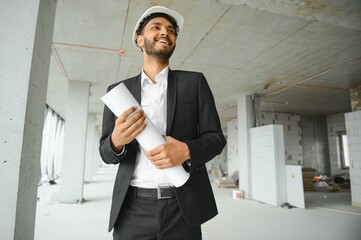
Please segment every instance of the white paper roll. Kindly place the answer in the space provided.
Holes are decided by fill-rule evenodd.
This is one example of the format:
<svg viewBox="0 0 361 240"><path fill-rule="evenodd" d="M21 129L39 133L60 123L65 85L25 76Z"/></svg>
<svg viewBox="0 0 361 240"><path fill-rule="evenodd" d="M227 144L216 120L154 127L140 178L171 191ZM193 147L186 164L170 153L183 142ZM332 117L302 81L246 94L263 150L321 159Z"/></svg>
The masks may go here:
<svg viewBox="0 0 361 240"><path fill-rule="evenodd" d="M135 99L124 84L120 83L101 98L101 99L114 114L118 117L126 110L136 105L139 110L142 109L138 102ZM166 142L165 140L150 120L146 117L147 127L135 138L144 150L148 151ZM179 187L183 185L188 179L190 175L184 169L181 165L165 169L161 169L170 181L175 187Z"/></svg>

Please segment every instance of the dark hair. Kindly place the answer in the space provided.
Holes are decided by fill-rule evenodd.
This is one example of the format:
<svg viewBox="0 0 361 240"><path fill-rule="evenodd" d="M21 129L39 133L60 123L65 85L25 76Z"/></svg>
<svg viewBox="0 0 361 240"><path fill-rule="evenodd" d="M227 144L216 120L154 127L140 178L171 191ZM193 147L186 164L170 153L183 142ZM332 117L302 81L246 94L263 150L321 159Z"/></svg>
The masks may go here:
<svg viewBox="0 0 361 240"><path fill-rule="evenodd" d="M158 17L162 17L166 19L171 23L175 30L175 35L178 36L178 34L179 28L175 19L169 15L164 13L152 13L144 18L140 23L138 29L136 30L136 34L139 35L141 34L143 29L149 21L153 19Z"/></svg>

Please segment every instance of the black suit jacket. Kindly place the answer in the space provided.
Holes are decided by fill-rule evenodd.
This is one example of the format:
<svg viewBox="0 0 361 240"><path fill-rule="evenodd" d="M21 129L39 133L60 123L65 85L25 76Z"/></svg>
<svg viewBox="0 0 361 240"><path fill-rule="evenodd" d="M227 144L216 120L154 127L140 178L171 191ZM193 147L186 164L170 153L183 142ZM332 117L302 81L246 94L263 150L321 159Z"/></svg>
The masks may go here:
<svg viewBox="0 0 361 240"><path fill-rule="evenodd" d="M189 225L194 226L200 225L213 217L218 213L213 193L205 166L205 163L220 154L226 143L221 127L213 96L206 80L202 73L183 71L173 71L169 70L167 94L167 120L166 135L170 136L186 143L189 147L191 159L190 158L191 166L187 169L190 173L190 178L182 187L175 188L176 198L184 219ZM135 166L136 158L139 145L135 139L126 146L126 152L118 157L113 151L111 146L110 137L114 127L116 117L105 105L103 116L103 125L102 134L100 142L100 154L104 162L108 164L119 164L118 170L114 186L109 226L109 231L111 231L116 221L129 186ZM138 102L141 103L141 75L122 81L130 91ZM108 91L117 86L119 82L108 87Z"/></svg>

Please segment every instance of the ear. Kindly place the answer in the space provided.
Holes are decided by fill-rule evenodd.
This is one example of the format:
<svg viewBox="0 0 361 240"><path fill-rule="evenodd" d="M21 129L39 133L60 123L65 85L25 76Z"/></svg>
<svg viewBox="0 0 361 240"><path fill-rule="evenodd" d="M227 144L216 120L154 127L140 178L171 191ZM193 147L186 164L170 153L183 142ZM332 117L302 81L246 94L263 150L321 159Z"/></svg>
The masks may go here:
<svg viewBox="0 0 361 240"><path fill-rule="evenodd" d="M136 39L136 42L139 47L142 48L144 44L144 40L142 35L138 35Z"/></svg>

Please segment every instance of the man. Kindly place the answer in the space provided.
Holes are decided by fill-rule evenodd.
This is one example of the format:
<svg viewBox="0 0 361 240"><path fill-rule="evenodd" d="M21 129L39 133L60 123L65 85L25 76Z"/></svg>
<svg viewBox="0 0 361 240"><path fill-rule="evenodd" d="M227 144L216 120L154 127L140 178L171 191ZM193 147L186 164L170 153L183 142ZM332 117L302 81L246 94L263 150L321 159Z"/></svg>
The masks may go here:
<svg viewBox="0 0 361 240"><path fill-rule="evenodd" d="M212 94L204 76L200 73L183 71L173 71L168 68L169 60L176 46L176 39L183 26L183 17L178 13L165 7L157 6L147 10L139 20L135 27L133 39L135 46L140 49L143 54L144 64L142 74L122 81L141 105L143 110L138 111L135 107L128 109L117 118L107 107L104 107L102 136L100 142L100 153L105 163L119 165L114 187L109 227L109 232L114 228L113 234L114 238L123 240L132 239L183 239L187 240L196 239L202 239L200 225L216 215L217 211L205 164L221 152L226 142L221 130L219 119ZM161 134L165 136L166 143L147 152L141 148L135 138L146 128L146 118L150 119ZM182 165L185 171L191 172L187 182L180 187L174 188L161 169ZM116 83L108 87L109 91L120 83Z"/></svg>

